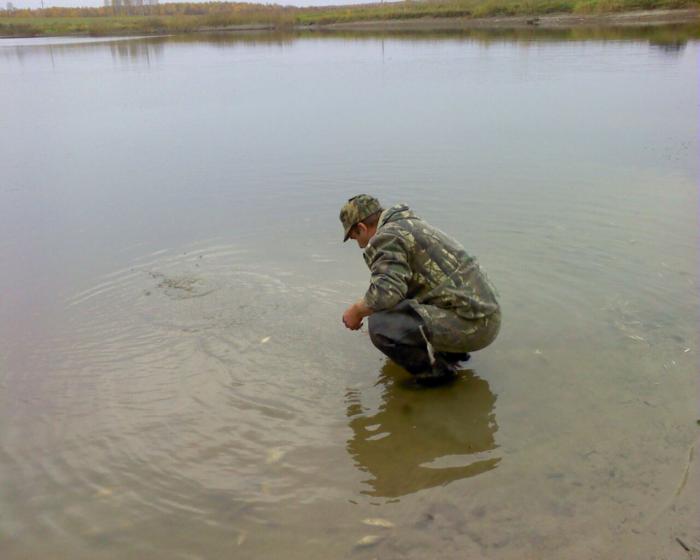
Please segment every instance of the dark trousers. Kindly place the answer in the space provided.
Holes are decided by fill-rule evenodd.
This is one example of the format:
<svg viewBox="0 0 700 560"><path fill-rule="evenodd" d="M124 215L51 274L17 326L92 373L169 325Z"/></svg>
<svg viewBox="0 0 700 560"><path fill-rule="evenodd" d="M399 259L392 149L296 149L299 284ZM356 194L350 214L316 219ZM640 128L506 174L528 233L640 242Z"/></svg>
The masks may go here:
<svg viewBox="0 0 700 560"><path fill-rule="evenodd" d="M416 374L429 371L433 368L424 335L428 335L422 319L405 300L391 310L383 311L372 314L368 320L369 333L372 343L385 355L412 374ZM468 358L467 353L436 352L435 357L438 361L455 362Z"/></svg>

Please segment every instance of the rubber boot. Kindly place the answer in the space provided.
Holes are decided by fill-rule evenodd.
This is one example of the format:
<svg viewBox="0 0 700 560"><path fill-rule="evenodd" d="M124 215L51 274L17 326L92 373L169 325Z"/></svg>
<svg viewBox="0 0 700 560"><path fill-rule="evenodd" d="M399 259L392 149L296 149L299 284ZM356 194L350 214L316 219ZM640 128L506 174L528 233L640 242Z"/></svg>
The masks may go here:
<svg viewBox="0 0 700 560"><path fill-rule="evenodd" d="M456 375L456 365L447 361L443 356L436 356L435 362L431 369L415 375L416 381L422 384L438 384L451 379Z"/></svg>

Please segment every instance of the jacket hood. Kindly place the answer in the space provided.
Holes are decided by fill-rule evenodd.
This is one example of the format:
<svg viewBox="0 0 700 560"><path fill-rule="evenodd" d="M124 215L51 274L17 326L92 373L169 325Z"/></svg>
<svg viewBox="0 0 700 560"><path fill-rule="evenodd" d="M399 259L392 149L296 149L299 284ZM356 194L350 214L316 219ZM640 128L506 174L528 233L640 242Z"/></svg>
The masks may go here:
<svg viewBox="0 0 700 560"><path fill-rule="evenodd" d="M384 210L381 215L377 227L379 228L388 223L404 219L418 219L415 213L405 204L401 203Z"/></svg>

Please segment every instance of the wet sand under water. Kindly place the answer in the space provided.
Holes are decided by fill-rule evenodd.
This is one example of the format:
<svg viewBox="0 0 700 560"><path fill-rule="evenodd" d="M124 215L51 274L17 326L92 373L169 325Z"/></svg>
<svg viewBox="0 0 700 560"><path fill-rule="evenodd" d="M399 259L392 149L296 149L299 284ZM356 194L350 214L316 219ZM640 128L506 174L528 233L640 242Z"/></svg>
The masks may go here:
<svg viewBox="0 0 700 560"><path fill-rule="evenodd" d="M676 407L683 384L660 386L652 371L659 356L675 356L675 369L692 368L684 334L644 329L639 310L626 309L627 322L608 326L620 339L594 356L560 342L530 348L517 318L511 318L495 346L475 355L452 384L428 389L417 386L403 370L379 357L364 333L348 333L338 325L344 297L362 284L326 277L334 259L319 254L310 258L315 277L257 260L254 267L245 248L207 245L168 252L118 272L66 301L71 319L52 342L41 366L52 373L30 391L33 402L51 406L40 414L63 419L59 433L42 430L34 441L13 441L14 457L9 458L23 483L33 487L29 501L22 483L4 491L15 513L0 526L18 536L33 529L36 516L48 523L43 539L4 548L9 557L95 558L135 555L179 558L178 551L256 559L285 552L289 558L507 558L687 558L688 554L675 539L697 549L698 470L694 450L682 444L697 427L680 425L685 416ZM638 350L632 364L627 353L615 387L608 387L616 357L606 354L620 343ZM16 412L16 430L35 407L4 403ZM57 535L71 535L54 555ZM596 333L571 333L584 338Z"/></svg>

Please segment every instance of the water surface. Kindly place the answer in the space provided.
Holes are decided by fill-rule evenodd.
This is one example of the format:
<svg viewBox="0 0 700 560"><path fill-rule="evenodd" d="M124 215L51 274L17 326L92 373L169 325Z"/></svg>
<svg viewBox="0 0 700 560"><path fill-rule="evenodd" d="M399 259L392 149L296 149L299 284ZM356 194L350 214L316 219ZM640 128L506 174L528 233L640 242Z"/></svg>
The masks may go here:
<svg viewBox="0 0 700 560"><path fill-rule="evenodd" d="M0 550L3 558L397 558L560 558L683 557L677 538L700 550L696 466L698 278L697 269L698 39L672 28L654 32L625 30L450 34L226 36L122 40L10 40L0 42L0 268ZM422 391L372 347L366 332L347 332L339 321L344 307L363 294L368 276L358 247L343 243L337 212L348 196L372 192L386 205L402 202L458 239L479 259L500 291L505 323L496 344L474 356L452 385ZM374 545L357 544L368 534L381 537Z"/></svg>

